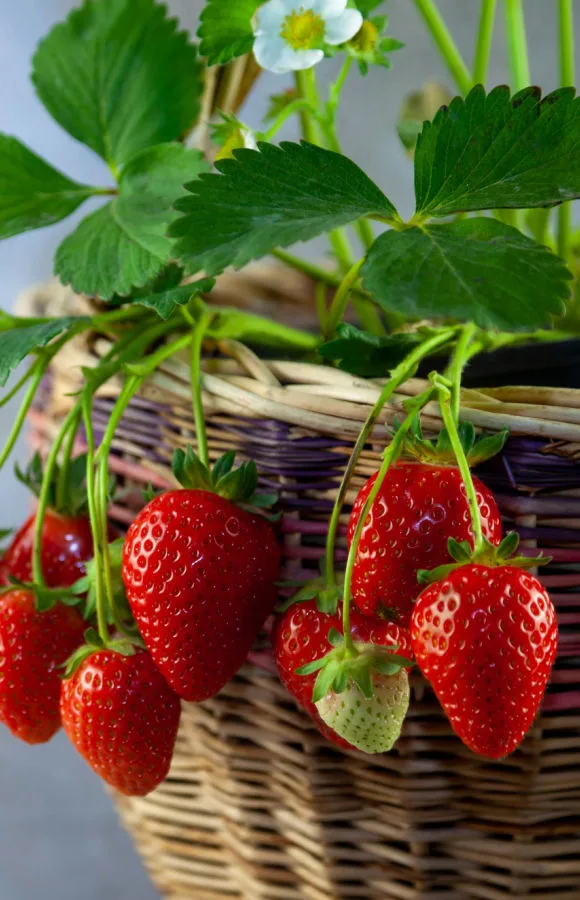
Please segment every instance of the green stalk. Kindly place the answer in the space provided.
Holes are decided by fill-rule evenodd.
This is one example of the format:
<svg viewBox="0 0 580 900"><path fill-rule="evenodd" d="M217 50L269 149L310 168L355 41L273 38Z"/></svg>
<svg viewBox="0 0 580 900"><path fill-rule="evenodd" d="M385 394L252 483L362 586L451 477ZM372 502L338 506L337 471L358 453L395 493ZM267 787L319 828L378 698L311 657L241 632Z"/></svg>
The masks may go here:
<svg viewBox="0 0 580 900"><path fill-rule="evenodd" d="M484 541L481 518L476 492L468 462L459 437L456 421L451 410L451 390L437 378L434 382L438 391L442 418L463 480L471 516L474 541L474 555L476 555L483 549Z"/></svg>
<svg viewBox="0 0 580 900"><path fill-rule="evenodd" d="M60 448L70 428L73 428L78 419L81 403L79 400L67 414L51 447L45 466L43 480L39 496L35 519L34 543L33 552L33 581L39 585L44 585L41 557L42 551L42 533L45 515L48 504L50 490Z"/></svg>
<svg viewBox="0 0 580 900"><path fill-rule="evenodd" d="M68 501L70 478L70 473L71 459L81 415L80 409L76 420L69 429L64 447L62 459L56 487L56 506L58 510L64 510L68 508Z"/></svg>
<svg viewBox="0 0 580 900"><path fill-rule="evenodd" d="M393 437L384 454L383 460L376 479L362 509L349 550L345 572L343 600L343 629L346 657L356 656L358 652L352 639L350 624L351 588L354 565L357 557L359 544L363 529L368 515L383 484L385 478L392 464L396 462L401 452L407 434L415 418L420 411L429 401L435 392L435 388L431 387L406 404L411 410Z"/></svg>
<svg viewBox="0 0 580 900"><path fill-rule="evenodd" d="M393 371L390 379L384 386L360 432L344 473L335 502L328 528L325 557L325 573L327 586L336 586L336 577L334 564L337 533L340 517L350 482L361 453L365 446L382 410L398 387L413 375L419 362L424 358L447 342L455 334L455 329L448 328L431 337L409 354Z"/></svg>
<svg viewBox="0 0 580 900"><path fill-rule="evenodd" d="M14 447L25 421L26 417L34 399L37 389L45 373L49 363L48 358L41 362L37 361L36 366L36 370L32 376L24 397L5 444L0 455L0 469L4 466Z"/></svg>
<svg viewBox="0 0 580 900"><path fill-rule="evenodd" d="M202 464L208 467L210 462L205 419L202 398L201 358L203 341L212 315L206 310L201 316L194 329L191 347L191 378L193 409L198 455Z"/></svg>
<svg viewBox="0 0 580 900"><path fill-rule="evenodd" d="M448 369L447 376L452 384L451 412L456 423L459 421L460 406L461 400L461 378L463 370L468 360L480 350L482 345L473 343L474 338L478 331L478 327L472 323L470 323L462 327L451 363Z"/></svg>
<svg viewBox="0 0 580 900"><path fill-rule="evenodd" d="M33 377L35 371L38 367L39 362L37 357L19 380L8 393L4 395L0 401L0 408L5 406L17 395L29 378Z"/></svg>
<svg viewBox="0 0 580 900"><path fill-rule="evenodd" d="M486 80L494 28L497 0L482 0L479 27L475 53L473 79L474 83L484 85Z"/></svg>
<svg viewBox="0 0 580 900"><path fill-rule="evenodd" d="M473 81L468 68L464 61L434 0L414 0L415 4L419 13L423 18L441 54L461 93L467 94L473 86Z"/></svg>
<svg viewBox="0 0 580 900"><path fill-rule="evenodd" d="M504 0L508 56L511 73L512 85L514 92L518 92L530 84L530 74L527 43L523 5L523 0Z"/></svg>
<svg viewBox="0 0 580 900"><path fill-rule="evenodd" d="M269 129L259 135L259 140L272 141L280 129L290 117L297 112L301 112L310 108L308 100L303 97L301 97L287 105L279 114Z"/></svg>
<svg viewBox="0 0 580 900"><path fill-rule="evenodd" d="M559 34L560 56L560 81L562 87L575 86L575 62L574 58L575 50L574 17L573 0L559 0ZM570 253L570 236L572 221L572 209L570 203L564 203L559 206L558 213L558 226L557 247L559 256L567 261Z"/></svg>
<svg viewBox="0 0 580 900"><path fill-rule="evenodd" d="M87 441L87 466L86 475L87 499L92 536L95 577L96 607L97 614L98 632L104 646L108 644L109 636L107 617L107 603L104 589L103 576L101 532L100 515L96 497L95 472L95 448L94 433L92 423L92 405L93 395L86 389L82 399L82 409Z"/></svg>
<svg viewBox="0 0 580 900"><path fill-rule="evenodd" d="M358 279L360 271L365 260L364 257L352 265L344 277L332 301L327 317L325 337L330 338L334 333L338 324L343 318L352 288Z"/></svg>

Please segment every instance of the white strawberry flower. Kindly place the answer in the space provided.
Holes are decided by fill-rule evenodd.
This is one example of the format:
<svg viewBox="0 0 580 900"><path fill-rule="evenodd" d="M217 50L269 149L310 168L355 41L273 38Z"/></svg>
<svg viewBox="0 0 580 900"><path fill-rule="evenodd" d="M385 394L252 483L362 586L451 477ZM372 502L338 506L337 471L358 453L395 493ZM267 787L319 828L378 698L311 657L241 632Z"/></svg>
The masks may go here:
<svg viewBox="0 0 580 900"><path fill-rule="evenodd" d="M346 8L347 0L274 0L270 0L258 10L256 17L254 52L257 62L262 68L280 74L295 70L308 69L320 62L324 56L323 45L338 45L349 41L361 28L363 21L361 13L357 9Z"/></svg>

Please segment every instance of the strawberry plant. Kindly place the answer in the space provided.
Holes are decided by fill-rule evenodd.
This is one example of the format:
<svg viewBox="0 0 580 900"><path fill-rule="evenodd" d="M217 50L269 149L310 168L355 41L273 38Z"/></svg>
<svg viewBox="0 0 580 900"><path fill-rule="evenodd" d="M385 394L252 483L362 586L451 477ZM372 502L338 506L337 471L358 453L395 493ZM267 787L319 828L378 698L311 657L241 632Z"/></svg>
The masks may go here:
<svg viewBox="0 0 580 900"><path fill-rule="evenodd" d="M84 185L54 167L15 137L0 134L0 239L64 220L90 199L99 204L70 231L56 251L54 273L91 301L87 315L46 318L0 314L0 387L7 387L1 403L23 390L21 407L0 456L4 466L54 358L82 334L106 335L111 346L83 375L51 443L43 468L35 460L26 477L38 495L38 507L10 544L0 566L0 718L24 741L47 741L62 722L74 745L105 780L122 792L142 795L156 787L168 772L179 722L179 703L210 699L236 674L276 604L281 560L274 495L262 493L256 464L227 452L212 466L204 410L204 352L263 347L372 380L377 396L347 464L329 517L323 572L302 587L274 626L273 651L281 679L320 730L341 746L376 754L396 745L411 697L412 656L432 685L458 736L476 753L494 758L513 752L531 725L548 682L557 644L557 620L548 594L525 568L542 562L517 556L514 536L503 538L499 511L491 491L471 473L471 467L501 451L508 434L476 436L461 413L463 371L475 355L527 343L537 345L578 335L578 235L571 228L570 202L580 197L580 103L574 92L571 5L560 3L561 87L545 96L530 82L522 21L506 3L512 85L486 85L495 4L484 3L473 71L468 68L432 0L415 0L457 86L458 95L417 121L411 103L398 131L413 159L415 212L406 220L391 200L388 163L379 185L342 152L337 124L344 84L375 66L387 70L403 50L373 0L207 0L196 40L183 32L158 0L86 0L39 43L31 74L39 99L58 124L106 162L111 176L101 185ZM173 458L178 488L150 498L119 542L109 526L111 448L125 413L159 368L186 354L190 362L193 429ZM215 284L223 273L270 255L316 282L316 326L306 331L215 302ZM265 122L252 124L212 106L204 92L205 71L250 56L243 89L258 77L271 77L274 90ZM381 464L357 495L348 528L348 554L344 572L335 571L340 520L361 455L378 433L386 440ZM287 248L327 234L334 267L317 266ZM101 435L95 427L94 402L97 391L114 385L115 401ZM341 64L325 95L316 79L316 67L332 57ZM222 98L237 91L232 67L214 69ZM388 402L397 402L401 420L385 435L378 424ZM420 419L426 410L444 422L439 436L423 437ZM299 123L303 140L276 142L279 131L289 119ZM275 74L294 72L293 88L277 92ZM411 380L425 364L433 371L418 394Z"/></svg>

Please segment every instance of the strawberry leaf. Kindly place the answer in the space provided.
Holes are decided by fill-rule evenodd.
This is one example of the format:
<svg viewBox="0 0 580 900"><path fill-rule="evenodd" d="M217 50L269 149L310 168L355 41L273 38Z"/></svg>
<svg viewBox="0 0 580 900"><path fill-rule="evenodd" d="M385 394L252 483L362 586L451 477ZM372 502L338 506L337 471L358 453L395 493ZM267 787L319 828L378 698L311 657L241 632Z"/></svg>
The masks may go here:
<svg viewBox="0 0 580 900"><path fill-rule="evenodd" d="M541 99L541 90L530 86L512 97L507 86L496 87L487 96L483 87L476 85L465 99L458 97L438 112L432 123L425 124L419 137L415 157L415 186L417 211L426 216L447 216L457 212L503 208L523 208L546 207L580 197L580 169L577 163L580 138L580 98L575 98L575 88L562 88Z"/></svg>
<svg viewBox="0 0 580 900"><path fill-rule="evenodd" d="M125 163L141 150L160 143L179 139L195 122L199 113L202 85L196 50L185 32L178 31L177 20L168 17L166 7L154 0L98 0L73 10L65 21L55 26L39 46L33 60L33 81L38 95L55 120L75 138L88 146L114 167Z"/></svg>
<svg viewBox="0 0 580 900"><path fill-rule="evenodd" d="M162 320L167 320L179 306L185 306L193 297L210 293L215 285L215 279L205 278L192 283L162 291L143 298L138 298L134 302L154 310Z"/></svg>
<svg viewBox="0 0 580 900"><path fill-rule="evenodd" d="M200 16L200 26L197 33L200 40L200 54L207 58L207 66L223 65L238 57L249 53L253 47L254 37L252 22L253 17L263 0L208 0Z"/></svg>
<svg viewBox="0 0 580 900"><path fill-rule="evenodd" d="M177 215L171 205L186 192L184 186L208 167L198 150L188 150L182 144L170 143L150 148L134 157L125 167L120 179L118 197L83 220L74 232L65 239L58 249L55 258L55 272L64 283L70 284L76 291L108 300L117 295L124 297L132 293L134 288L144 286L162 272L173 255L173 243L167 236L167 229ZM183 294L173 294L170 290L154 301L145 297L167 315L182 298ZM206 280L200 289L204 290L211 284ZM96 258L100 261L98 267L93 263Z"/></svg>
<svg viewBox="0 0 580 900"><path fill-rule="evenodd" d="M88 198L100 192L98 188L94 188L72 181L34 153L25 145L12 137L0 133L0 195L2 199L0 210L0 240L30 230L47 226L64 219L73 212Z"/></svg>
<svg viewBox="0 0 580 900"><path fill-rule="evenodd" d="M320 671L318 676L314 685L312 699L315 704L323 699L329 692L337 675L339 675L340 667L340 662L336 659L331 659Z"/></svg>
<svg viewBox="0 0 580 900"><path fill-rule="evenodd" d="M534 329L551 323L551 315L560 315L569 296L571 274L562 261L543 246L531 240L515 229L494 219L473 218L420 228L413 227L401 232L390 230L381 235L371 247L361 271L365 289L387 310L398 312L408 317L444 319L453 318L463 321L472 321L484 329L495 328L510 331Z"/></svg>
<svg viewBox="0 0 580 900"><path fill-rule="evenodd" d="M172 225L170 233L177 238L176 251L190 273L202 271L212 277L231 265L238 269L250 261L264 256L274 249L306 240L367 215L374 214L389 220L397 216L394 207L374 183L349 158L305 142L299 144L284 142L277 146L260 142L258 150L235 150L232 158L215 163L220 174L202 174L199 179L188 187L190 194L177 202L175 207L185 214Z"/></svg>
<svg viewBox="0 0 580 900"><path fill-rule="evenodd" d="M419 333L397 333L383 337L362 331L349 323L340 323L337 328L337 337L319 347L318 353L324 358L336 361L340 369L362 377L378 377L386 375L407 356L412 349L421 344L424 339Z"/></svg>
<svg viewBox="0 0 580 900"><path fill-rule="evenodd" d="M78 317L63 317L52 319L41 324L21 326L7 331L0 330L0 387L5 385L10 374L25 357L36 349L44 347L56 337L71 330L73 326L90 324L90 319Z"/></svg>

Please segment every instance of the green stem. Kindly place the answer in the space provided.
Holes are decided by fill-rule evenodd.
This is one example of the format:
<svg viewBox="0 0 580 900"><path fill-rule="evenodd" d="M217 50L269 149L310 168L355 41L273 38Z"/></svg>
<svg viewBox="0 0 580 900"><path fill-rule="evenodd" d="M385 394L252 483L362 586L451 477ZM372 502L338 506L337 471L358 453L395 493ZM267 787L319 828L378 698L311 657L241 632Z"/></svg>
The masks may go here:
<svg viewBox="0 0 580 900"><path fill-rule="evenodd" d="M82 406L79 400L67 414L51 447L45 466L42 485L40 491L35 519L33 555L33 581L40 585L44 585L44 578L42 570L42 534L45 515L48 504L51 486L60 448L70 428L73 428L78 421L79 411Z"/></svg>
<svg viewBox="0 0 580 900"><path fill-rule="evenodd" d="M371 224L369 220L365 218L361 218L355 223L355 227L364 246L368 251L375 241L375 235Z"/></svg>
<svg viewBox="0 0 580 900"><path fill-rule="evenodd" d="M41 362L37 360L35 364L36 370L33 374L18 412L0 456L0 469L4 466L12 451L19 436L29 410L36 394L37 389L45 373L48 363L48 359Z"/></svg>
<svg viewBox="0 0 580 900"><path fill-rule="evenodd" d="M523 6L523 0L504 0L508 56L511 74L513 92L518 92L530 84L530 74Z"/></svg>
<svg viewBox="0 0 580 900"><path fill-rule="evenodd" d="M452 414L455 422L459 422L459 418L461 399L461 378L463 370L469 358L474 355L480 349L480 345L469 348L479 328L472 323L464 325L460 333L452 360L448 370L447 375L453 386L452 390L451 407Z"/></svg>
<svg viewBox="0 0 580 900"><path fill-rule="evenodd" d="M128 405L143 381L142 377L132 376L126 382L111 412L109 420L98 451L99 462L97 471L95 488L96 498L98 541L101 559L104 587L104 594L108 608L111 610L113 622L117 630L125 633L125 628L118 613L112 576L108 529L109 476L108 461L114 436Z"/></svg>
<svg viewBox="0 0 580 900"><path fill-rule="evenodd" d="M343 318L352 288L358 279L360 271L365 260L364 257L352 265L344 277L332 301L327 319L327 326L325 336L328 340L334 333L338 324Z"/></svg>
<svg viewBox="0 0 580 900"><path fill-rule="evenodd" d="M390 379L383 387L360 432L344 473L336 498L328 528L325 557L325 574L328 587L337 585L334 565L337 534L340 517L351 479L361 454L384 407L398 387L413 375L419 362L451 339L455 332L453 328L443 330L428 339L410 353L393 371Z"/></svg>
<svg viewBox="0 0 580 900"><path fill-rule="evenodd" d="M56 508L60 511L69 509L70 474L71 460L75 441L81 416L81 411L79 410L76 420L68 431L66 441L64 447L56 488Z"/></svg>
<svg viewBox="0 0 580 900"><path fill-rule="evenodd" d="M4 395L0 401L0 408L6 406L20 391L29 378L33 377L35 370L38 368L39 362L36 357L24 374L8 393Z"/></svg>
<svg viewBox="0 0 580 900"><path fill-rule="evenodd" d="M201 316L194 329L191 347L191 381L194 419L195 425L198 456L202 464L208 467L210 462L204 411L203 408L202 393L201 358L203 341L212 315L207 310Z"/></svg>
<svg viewBox="0 0 580 900"><path fill-rule="evenodd" d="M336 80L330 87L329 94L329 100L327 108L327 121L330 126L329 133L329 137L331 141L335 141L337 145L336 147L331 146L330 149L334 149L338 152L341 152L336 138L335 125L337 113L343 88L354 60L353 56L347 55Z"/></svg>
<svg viewBox="0 0 580 900"><path fill-rule="evenodd" d="M487 74L495 20L497 0L482 0L480 18L474 63L473 80L475 84L485 84Z"/></svg>
<svg viewBox="0 0 580 900"><path fill-rule="evenodd" d="M458 432L457 425L451 410L451 393L448 387L437 378L434 382L439 393L440 407L444 426L447 431L462 478L464 484L471 516L474 541L474 556L483 549L484 541L481 518L476 492L467 458L463 449Z"/></svg>
<svg viewBox="0 0 580 900"><path fill-rule="evenodd" d="M290 267L300 271L314 280L322 282L332 287L338 287L342 280L339 276L316 265L293 255L283 250L273 250L272 255L279 260Z"/></svg>
<svg viewBox="0 0 580 900"><path fill-rule="evenodd" d="M96 495L95 472L95 445L92 421L92 405L93 395L87 390L83 393L82 402L82 409L87 441L87 464L86 477L87 499L92 536L95 578L96 608L97 614L98 632L104 646L108 644L109 636L107 617L107 603L104 589L100 515Z"/></svg>
<svg viewBox="0 0 580 900"><path fill-rule="evenodd" d="M352 247L344 229L338 228L329 232L329 240L340 269L343 275L347 273L353 263L354 255Z"/></svg>
<svg viewBox="0 0 580 900"><path fill-rule="evenodd" d="M306 98L301 97L287 105L280 113L269 129L268 129L259 136L261 140L267 141L271 141L289 118L297 112L301 112L310 109L310 104Z"/></svg>
<svg viewBox="0 0 580 900"><path fill-rule="evenodd" d="M443 58L459 89L463 94L467 94L473 85L472 77L449 31L445 22L433 0L414 0L419 13L423 18Z"/></svg>
<svg viewBox="0 0 580 900"><path fill-rule="evenodd" d="M304 139L310 143L315 144L319 144L319 131L313 115L313 110L318 110L320 103L313 74L313 70L301 70L295 72L295 82L298 99L305 101L305 106L301 116L302 131Z"/></svg>
<svg viewBox="0 0 580 900"><path fill-rule="evenodd" d="M367 517L382 487L385 478L392 464L396 462L402 450L406 436L414 420L420 411L429 401L435 392L435 388L431 387L411 401L407 401L406 408L411 410L393 437L391 442L385 451L382 463L372 488L363 506L349 550L345 572L343 600L343 630L346 652L346 656L356 656L357 652L352 639L350 624L351 589L354 566L358 553L359 543Z"/></svg>
<svg viewBox="0 0 580 900"><path fill-rule="evenodd" d="M559 34L560 56L560 81L562 87L575 86L575 41L573 0L559 0ZM559 256L567 261L570 253L570 236L572 221L572 209L570 203L563 203L558 210L558 226L557 247Z"/></svg>

